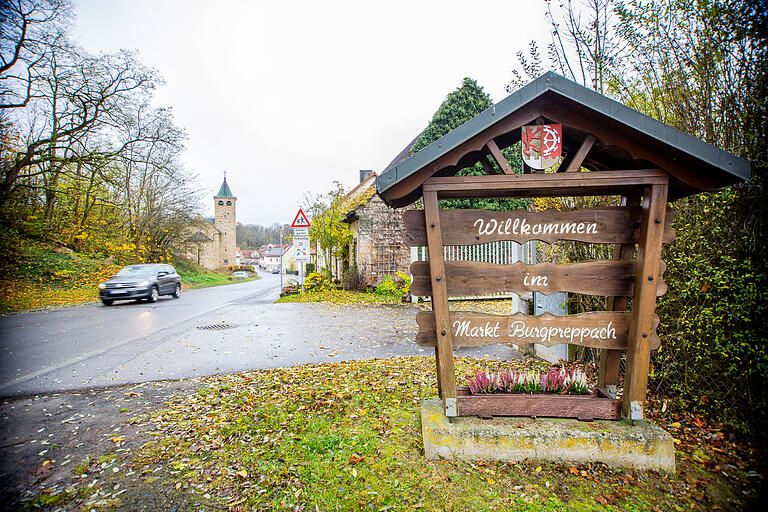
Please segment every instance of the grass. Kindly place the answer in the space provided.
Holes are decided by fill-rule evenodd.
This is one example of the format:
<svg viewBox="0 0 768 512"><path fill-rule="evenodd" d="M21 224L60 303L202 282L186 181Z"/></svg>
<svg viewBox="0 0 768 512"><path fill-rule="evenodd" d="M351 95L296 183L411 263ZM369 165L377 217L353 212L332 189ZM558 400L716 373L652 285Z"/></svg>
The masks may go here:
<svg viewBox="0 0 768 512"><path fill-rule="evenodd" d="M82 304L98 301L98 284L110 278L120 269L121 265L114 264L82 254L69 251L61 253L49 244L25 238L16 237L11 240L4 240L0 252L0 260L3 266L0 275L0 313ZM242 282L229 280L229 274L221 274L183 261L175 263L182 278L182 285L184 290Z"/></svg>
<svg viewBox="0 0 768 512"><path fill-rule="evenodd" d="M186 261L175 262L177 271L181 277L183 289L186 290L244 282L258 279L258 276L246 279L232 280L230 274L216 272L196 265Z"/></svg>
<svg viewBox="0 0 768 512"><path fill-rule="evenodd" d="M158 489L169 490L192 510L455 510L586 511L641 510L666 511L699 510L741 510L758 495L747 474L747 456L737 456L735 448L721 455L705 437L695 438L685 432L691 424L662 410L658 402L648 404L677 439L678 475L671 477L644 471L611 469L599 464L517 463L428 461L424 460L418 411L421 399L435 396L433 357L412 357L387 360L370 360L248 372L208 378L208 387L168 402L166 408L137 419L152 439L130 455L113 463L122 465L119 473L94 474L81 482L98 481L87 493L115 489L117 484L128 491L107 504L127 510ZM539 362L500 362L463 358L457 360L457 375L462 376L481 368L515 367L529 369L544 365ZM68 496L78 496L71 488Z"/></svg>
<svg viewBox="0 0 768 512"><path fill-rule="evenodd" d="M307 291L303 294L296 294L284 296L276 301L276 303L316 302L320 302L340 304L392 304L401 303L401 295L383 295L370 292L365 292L341 290L325 290L323 291Z"/></svg>

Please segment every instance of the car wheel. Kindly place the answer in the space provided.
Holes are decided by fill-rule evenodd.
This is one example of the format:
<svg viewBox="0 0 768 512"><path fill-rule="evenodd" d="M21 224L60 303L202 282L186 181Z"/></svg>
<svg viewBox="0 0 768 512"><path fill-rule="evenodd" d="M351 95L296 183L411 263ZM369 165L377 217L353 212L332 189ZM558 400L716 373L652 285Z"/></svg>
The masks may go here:
<svg viewBox="0 0 768 512"><path fill-rule="evenodd" d="M113 304L113 300L109 299L102 299L102 304L103 302L104 306L110 306Z"/></svg>
<svg viewBox="0 0 768 512"><path fill-rule="evenodd" d="M153 303L157 302L159 297L159 293L157 287L153 287L150 292L148 299L149 302Z"/></svg>
<svg viewBox="0 0 768 512"><path fill-rule="evenodd" d="M180 284L176 284L176 286L173 294L172 295L173 298L176 299L180 298L181 292L181 288Z"/></svg>

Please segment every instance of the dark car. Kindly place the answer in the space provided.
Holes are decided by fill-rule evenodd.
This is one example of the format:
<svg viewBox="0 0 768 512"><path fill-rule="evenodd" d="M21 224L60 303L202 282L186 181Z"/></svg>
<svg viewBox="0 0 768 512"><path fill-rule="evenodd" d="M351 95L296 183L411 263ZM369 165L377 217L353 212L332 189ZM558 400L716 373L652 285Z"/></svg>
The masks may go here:
<svg viewBox="0 0 768 512"><path fill-rule="evenodd" d="M109 280L99 285L99 295L104 305L109 306L116 300L147 300L155 303L161 295L170 295L174 298L179 298L181 293L180 277L172 265L164 264L141 264L139 265L130 265L123 268Z"/></svg>

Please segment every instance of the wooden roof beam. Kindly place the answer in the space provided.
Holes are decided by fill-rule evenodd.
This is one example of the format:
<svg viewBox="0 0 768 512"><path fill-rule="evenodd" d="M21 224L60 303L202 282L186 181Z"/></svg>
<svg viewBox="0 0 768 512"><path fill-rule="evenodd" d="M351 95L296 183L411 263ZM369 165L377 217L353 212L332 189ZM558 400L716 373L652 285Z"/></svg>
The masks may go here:
<svg viewBox="0 0 768 512"><path fill-rule="evenodd" d="M588 134L583 141L577 151L571 151L563 158L557 172L576 172L580 169L589 151L596 141L595 137L589 134Z"/></svg>
<svg viewBox="0 0 768 512"><path fill-rule="evenodd" d="M423 186L423 192L437 192L439 199L464 199L494 197L509 197L607 195L623 194L641 187L668 183L668 175L663 171L656 169L622 170L578 173L540 174L516 174L512 175L433 177L426 180Z"/></svg>
<svg viewBox="0 0 768 512"><path fill-rule="evenodd" d="M504 174L510 175L515 173L511 166L504 156L496 143L494 139L490 139L486 144L486 146L490 152L496 162L502 170Z"/></svg>

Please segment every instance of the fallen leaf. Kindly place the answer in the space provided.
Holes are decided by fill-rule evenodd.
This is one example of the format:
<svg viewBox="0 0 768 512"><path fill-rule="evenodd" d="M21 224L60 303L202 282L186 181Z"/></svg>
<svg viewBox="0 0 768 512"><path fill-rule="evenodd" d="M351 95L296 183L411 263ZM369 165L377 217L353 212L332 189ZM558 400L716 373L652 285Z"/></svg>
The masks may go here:
<svg viewBox="0 0 768 512"><path fill-rule="evenodd" d="M53 462L49 460L45 460L39 469L35 470L34 474L39 475L45 474L49 472L53 467Z"/></svg>

